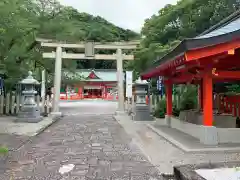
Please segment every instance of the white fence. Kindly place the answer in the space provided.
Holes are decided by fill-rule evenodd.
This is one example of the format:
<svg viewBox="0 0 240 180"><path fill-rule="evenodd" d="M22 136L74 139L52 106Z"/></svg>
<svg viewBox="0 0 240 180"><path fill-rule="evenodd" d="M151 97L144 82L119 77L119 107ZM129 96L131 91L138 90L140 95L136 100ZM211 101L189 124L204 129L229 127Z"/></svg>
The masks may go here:
<svg viewBox="0 0 240 180"><path fill-rule="evenodd" d="M7 96L0 96L0 115L14 115L18 114L22 106L23 98L23 96L17 95L12 95L9 93L5 95ZM36 99L37 106L41 109L41 113L45 113L49 114L51 111L52 103L51 103L52 101L49 95L48 97L47 95L46 99L44 99L40 101L40 96L36 96L35 101Z"/></svg>

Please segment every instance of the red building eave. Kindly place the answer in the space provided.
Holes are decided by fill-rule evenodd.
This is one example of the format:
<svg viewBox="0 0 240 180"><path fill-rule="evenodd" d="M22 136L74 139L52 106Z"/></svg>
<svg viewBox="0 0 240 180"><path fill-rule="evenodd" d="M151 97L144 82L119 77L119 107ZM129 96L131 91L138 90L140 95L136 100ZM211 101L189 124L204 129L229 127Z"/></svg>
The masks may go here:
<svg viewBox="0 0 240 180"><path fill-rule="evenodd" d="M159 76L169 75L170 74L175 70L176 70L176 68L182 65L184 65L184 64L186 60L184 55L183 55L176 57L172 60L171 61L167 61L161 64L155 68L141 75L142 80L143 79L147 79Z"/></svg>
<svg viewBox="0 0 240 180"><path fill-rule="evenodd" d="M174 60L167 61L162 64L161 64L155 68L150 69L148 72L141 74L141 78L143 79L147 79L159 76L171 76L172 73L176 72L178 68L184 65L188 65L191 61L197 61L195 60L204 61L208 60L207 61L211 62L216 55L225 54L229 54L234 53L235 49L236 49L240 48L240 38L235 39L229 42L218 44L213 46L209 46L202 48L185 51L180 54L184 54L184 55L174 58Z"/></svg>

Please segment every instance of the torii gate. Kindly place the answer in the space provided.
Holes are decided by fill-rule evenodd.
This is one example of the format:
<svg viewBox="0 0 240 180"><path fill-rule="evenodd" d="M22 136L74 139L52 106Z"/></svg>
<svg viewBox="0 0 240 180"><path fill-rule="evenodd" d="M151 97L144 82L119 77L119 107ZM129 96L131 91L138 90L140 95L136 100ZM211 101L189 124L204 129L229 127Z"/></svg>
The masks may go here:
<svg viewBox="0 0 240 180"><path fill-rule="evenodd" d="M132 50L136 49L138 44L140 43L139 41L125 42L112 42L107 44L94 42L82 42L74 44L70 44L59 42L55 42L52 40L41 39L37 39L38 42L40 42L42 47L52 47L56 48L56 52L43 52L43 58L48 58L55 59L55 66L54 87L54 91L53 108L52 115L61 115L61 111L60 113L59 109L60 91L61 81L62 59L84 59L107 60L117 60L117 68L118 90L118 109L116 113L124 113L124 95L123 72L123 60L134 60L134 55L126 55L122 53L122 50ZM95 49L107 49L116 50L116 54L109 55L105 54L95 54ZM62 51L62 48L66 48L85 49L85 53L80 54L78 53L67 53Z"/></svg>

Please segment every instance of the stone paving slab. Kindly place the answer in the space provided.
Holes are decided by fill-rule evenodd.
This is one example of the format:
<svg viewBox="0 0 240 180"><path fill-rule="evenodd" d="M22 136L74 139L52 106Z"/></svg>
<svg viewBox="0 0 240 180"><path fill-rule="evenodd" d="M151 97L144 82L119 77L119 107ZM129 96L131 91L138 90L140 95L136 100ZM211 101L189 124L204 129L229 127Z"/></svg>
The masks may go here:
<svg viewBox="0 0 240 180"><path fill-rule="evenodd" d="M7 165L5 172L0 174L0 180L7 180L11 179L18 180L29 180L41 179L48 180L71 180L76 179L103 180L122 180L126 179L149 180L161 180L160 172L151 164L136 145L132 139L117 122L113 119L112 115L76 115L74 116L67 116L48 128L44 132L33 138L18 151L10 153ZM75 166L70 172L63 174L59 174L59 170L62 166L72 164Z"/></svg>
<svg viewBox="0 0 240 180"><path fill-rule="evenodd" d="M223 162L218 163L210 163L194 164L190 164L174 167L174 171L176 179L179 180L206 180L202 176L197 173L198 170L208 170L221 169L221 173L223 173L222 168L231 168L235 169L236 168L236 172L239 173L239 171L237 168L240 167L240 162ZM220 174L222 175L224 176L224 174ZM217 178L215 179L219 179L221 178ZM226 180L224 178L222 179ZM227 179L229 179L228 177Z"/></svg>
<svg viewBox="0 0 240 180"><path fill-rule="evenodd" d="M57 119L58 118L47 117L43 118L43 120L37 123L28 123L22 122L24 123L19 122L15 122L16 117L8 116L4 117L0 117L0 133L2 134L6 134L22 136L28 136L30 137L35 136L41 132L56 121Z"/></svg>
<svg viewBox="0 0 240 180"><path fill-rule="evenodd" d="M6 147L11 151L15 151L21 147L25 143L29 140L29 137L27 136L12 135L8 134L0 134L0 146L2 146Z"/></svg>

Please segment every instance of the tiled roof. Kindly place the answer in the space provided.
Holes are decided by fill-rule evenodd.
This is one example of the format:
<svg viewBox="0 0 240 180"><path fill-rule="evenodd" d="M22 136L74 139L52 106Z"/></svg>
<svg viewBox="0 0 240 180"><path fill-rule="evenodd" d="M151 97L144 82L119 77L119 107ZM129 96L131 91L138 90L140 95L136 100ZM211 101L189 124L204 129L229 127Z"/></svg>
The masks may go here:
<svg viewBox="0 0 240 180"><path fill-rule="evenodd" d="M94 70L88 69L90 70L83 69L81 70L79 70L75 73L78 75L82 77L83 77L84 81L99 82L106 81L110 82L114 82L117 81L117 71L115 70L102 70L98 69ZM87 77L92 73L90 72L94 72L98 78L95 79L91 79ZM72 74L73 73L68 73L67 72L68 76Z"/></svg>

